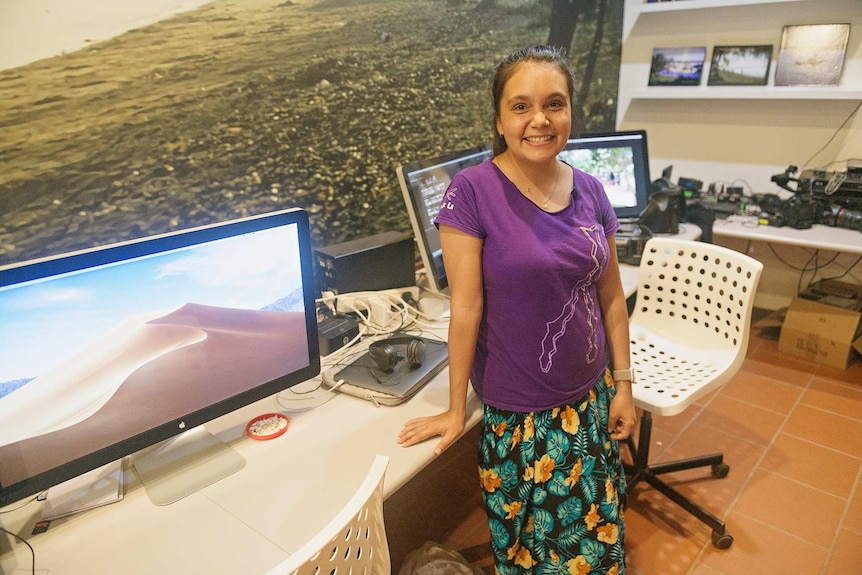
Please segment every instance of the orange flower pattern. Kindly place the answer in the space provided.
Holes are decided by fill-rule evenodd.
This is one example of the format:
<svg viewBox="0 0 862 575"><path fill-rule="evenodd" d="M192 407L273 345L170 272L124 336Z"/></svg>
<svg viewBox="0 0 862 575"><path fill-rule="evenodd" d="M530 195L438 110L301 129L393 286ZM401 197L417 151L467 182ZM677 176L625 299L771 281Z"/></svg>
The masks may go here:
<svg viewBox="0 0 862 575"><path fill-rule="evenodd" d="M495 575L625 575L624 546L625 527L622 511L625 495L625 478L617 442L610 439L607 429L609 403L616 391L607 371L588 395L572 404L541 412L516 413L485 406L482 433L479 448L479 476L484 495L496 564Z"/></svg>

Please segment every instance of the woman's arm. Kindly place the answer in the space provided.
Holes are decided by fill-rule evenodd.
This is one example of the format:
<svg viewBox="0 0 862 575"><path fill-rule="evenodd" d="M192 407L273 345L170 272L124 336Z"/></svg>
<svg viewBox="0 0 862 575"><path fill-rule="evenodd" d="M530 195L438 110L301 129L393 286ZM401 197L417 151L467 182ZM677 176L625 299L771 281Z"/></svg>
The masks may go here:
<svg viewBox="0 0 862 575"><path fill-rule="evenodd" d="M448 332L449 406L448 410L438 415L414 419L406 422L398 437L398 443L405 447L414 445L434 436L443 437L434 451L439 455L463 433L466 416L466 402L470 370L473 362L479 325L483 311L483 286L481 265L482 253L482 240L446 225L441 225L439 229L444 262L451 296L449 328Z"/></svg>
<svg viewBox="0 0 862 575"><path fill-rule="evenodd" d="M614 236L609 236L608 241L610 250L608 267L597 283L597 294L602 313L604 327L610 351L611 363L616 371L630 368L630 344L628 311L620 277L619 264L616 253ZM633 430L637 418L632 397L631 381L615 380L616 394L610 405L609 424L612 438L619 440L626 439Z"/></svg>

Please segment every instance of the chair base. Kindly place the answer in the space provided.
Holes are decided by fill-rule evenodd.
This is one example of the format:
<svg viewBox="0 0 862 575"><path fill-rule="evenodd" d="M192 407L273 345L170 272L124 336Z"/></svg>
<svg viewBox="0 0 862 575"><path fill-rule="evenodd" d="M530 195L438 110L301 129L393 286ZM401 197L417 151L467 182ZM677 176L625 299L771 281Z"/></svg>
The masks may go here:
<svg viewBox="0 0 862 575"><path fill-rule="evenodd" d="M727 530L724 522L682 494L659 478L658 475L684 470L710 466L713 475L718 478L727 477L730 468L723 460L723 455L719 453L665 463L649 465L649 450L651 441L652 413L644 411L641 418L639 442L637 448L630 437L627 442L634 464L625 464L629 495L633 494L633 489L640 481L644 481L712 529L712 542L717 548L726 549L732 545L733 538Z"/></svg>

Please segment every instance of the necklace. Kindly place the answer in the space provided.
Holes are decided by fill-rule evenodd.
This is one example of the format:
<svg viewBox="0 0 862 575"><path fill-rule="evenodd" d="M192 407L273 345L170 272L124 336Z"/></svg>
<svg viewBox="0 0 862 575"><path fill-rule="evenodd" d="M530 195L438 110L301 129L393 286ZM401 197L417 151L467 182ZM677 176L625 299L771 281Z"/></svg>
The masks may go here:
<svg viewBox="0 0 862 575"><path fill-rule="evenodd" d="M556 174L553 186L547 196L543 195L543 199L541 201L542 206L541 206L543 210L547 211L548 205L556 190L560 174L560 169L559 162L555 161L556 169L557 167ZM528 186L526 190L527 194L533 197L533 193L531 187Z"/></svg>

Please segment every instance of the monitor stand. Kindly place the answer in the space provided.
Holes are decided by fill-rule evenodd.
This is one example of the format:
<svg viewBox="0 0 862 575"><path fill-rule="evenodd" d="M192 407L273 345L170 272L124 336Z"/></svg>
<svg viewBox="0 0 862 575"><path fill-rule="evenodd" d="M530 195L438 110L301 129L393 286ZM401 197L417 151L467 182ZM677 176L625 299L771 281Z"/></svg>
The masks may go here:
<svg viewBox="0 0 862 575"><path fill-rule="evenodd" d="M123 458L52 487L48 490L42 514L42 519L51 520L122 500L124 496L124 471Z"/></svg>
<svg viewBox="0 0 862 575"><path fill-rule="evenodd" d="M173 503L238 471L245 466L245 459L228 445L209 433L202 425L183 433L161 444L154 450L133 462L135 469L151 501L157 505L167 505Z"/></svg>

